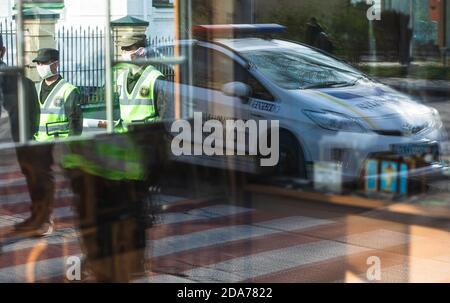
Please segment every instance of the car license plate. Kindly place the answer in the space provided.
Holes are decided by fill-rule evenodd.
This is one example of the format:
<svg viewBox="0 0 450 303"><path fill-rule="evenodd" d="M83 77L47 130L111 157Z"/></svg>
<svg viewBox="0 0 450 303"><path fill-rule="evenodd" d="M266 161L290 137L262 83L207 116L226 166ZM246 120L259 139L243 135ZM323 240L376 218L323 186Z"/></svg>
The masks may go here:
<svg viewBox="0 0 450 303"><path fill-rule="evenodd" d="M413 143L411 144L400 144L392 145L392 151L396 154L402 156L417 156L432 155L436 157L439 156L439 145L436 143L423 143L425 144L417 143Z"/></svg>

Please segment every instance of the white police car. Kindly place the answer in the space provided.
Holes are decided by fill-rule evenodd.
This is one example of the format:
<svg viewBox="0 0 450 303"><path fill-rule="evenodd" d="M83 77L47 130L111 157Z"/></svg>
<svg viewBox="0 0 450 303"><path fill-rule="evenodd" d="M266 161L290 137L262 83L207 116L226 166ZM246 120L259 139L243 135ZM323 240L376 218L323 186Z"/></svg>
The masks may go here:
<svg viewBox="0 0 450 303"><path fill-rule="evenodd" d="M207 113L212 116L227 119L279 120L281 129L280 138L281 158L279 168L286 174L293 174L311 178L313 163L318 162L332 162L341 164L345 180L358 180L361 176L367 160L381 154L397 155L399 159L418 155L425 158L429 165L417 173L428 173L432 170L440 171L443 167L438 164L440 146L447 138L438 112L432 108L416 102L412 98L374 80L337 58L302 44L258 36L282 31L283 27L278 25L200 26L194 30L201 39L178 42L181 54L191 59L180 66L181 95L192 101L192 105L183 103L187 110ZM172 52L170 45L149 51L158 54ZM245 37L221 38L231 33ZM228 87L233 84L232 94Z"/></svg>

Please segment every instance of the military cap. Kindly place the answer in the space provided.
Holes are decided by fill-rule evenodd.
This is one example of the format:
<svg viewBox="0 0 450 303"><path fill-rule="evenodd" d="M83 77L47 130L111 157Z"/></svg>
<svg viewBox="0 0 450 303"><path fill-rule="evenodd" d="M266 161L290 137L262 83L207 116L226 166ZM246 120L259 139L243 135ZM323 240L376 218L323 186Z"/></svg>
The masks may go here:
<svg viewBox="0 0 450 303"><path fill-rule="evenodd" d="M49 48L43 48L45 49L40 49L39 48L38 53L37 57L31 62L43 62L58 61L59 59L59 51L55 49Z"/></svg>
<svg viewBox="0 0 450 303"><path fill-rule="evenodd" d="M140 44L144 45L146 44L146 40L147 38L145 34L139 34L133 33L135 34L126 34L122 36L118 39L118 46L122 48L122 49L125 48L130 47L136 44Z"/></svg>

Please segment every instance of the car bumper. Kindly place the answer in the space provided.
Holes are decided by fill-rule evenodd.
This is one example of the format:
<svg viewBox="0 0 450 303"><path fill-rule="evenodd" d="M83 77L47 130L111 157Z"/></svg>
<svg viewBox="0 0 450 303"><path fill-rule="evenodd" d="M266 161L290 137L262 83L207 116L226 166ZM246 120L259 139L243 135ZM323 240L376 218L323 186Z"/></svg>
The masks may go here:
<svg viewBox="0 0 450 303"><path fill-rule="evenodd" d="M393 158L402 159L402 155L396 155L393 146L397 145L420 144L436 144L439 148L439 152L438 159L432 159L423 167L408 170L408 175L412 177L418 177L422 176L437 177L448 175L448 163L441 162L441 157L449 157L443 153L450 154L450 144L445 133L440 130L436 130L429 133L425 136L397 137L399 136L384 136L373 133L366 133L330 132L316 136L312 136L310 141L305 140L304 144L308 154L311 158L306 160L312 164L316 162L329 162L340 163L342 166L342 172L343 182L350 182L360 180L364 171L366 160L376 158L380 155L388 155ZM313 169L313 165L310 165L310 169ZM308 175L313 176L312 172Z"/></svg>

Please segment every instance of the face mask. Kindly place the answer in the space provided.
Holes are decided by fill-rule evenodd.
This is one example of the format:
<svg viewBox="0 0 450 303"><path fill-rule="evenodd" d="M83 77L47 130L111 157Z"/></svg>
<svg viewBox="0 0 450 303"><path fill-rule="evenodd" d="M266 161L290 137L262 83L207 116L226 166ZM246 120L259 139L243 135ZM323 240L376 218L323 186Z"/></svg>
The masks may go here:
<svg viewBox="0 0 450 303"><path fill-rule="evenodd" d="M137 58L143 57L145 53L145 49L141 47L141 48L138 49L132 52L127 52L122 54L122 59L125 61L132 61Z"/></svg>
<svg viewBox="0 0 450 303"><path fill-rule="evenodd" d="M51 70L51 66L57 62L55 62L48 65L37 65L37 71L40 76L43 80L47 79L55 75Z"/></svg>
<svg viewBox="0 0 450 303"><path fill-rule="evenodd" d="M123 53L122 55L122 59L125 61L132 61L131 57L131 53Z"/></svg>

